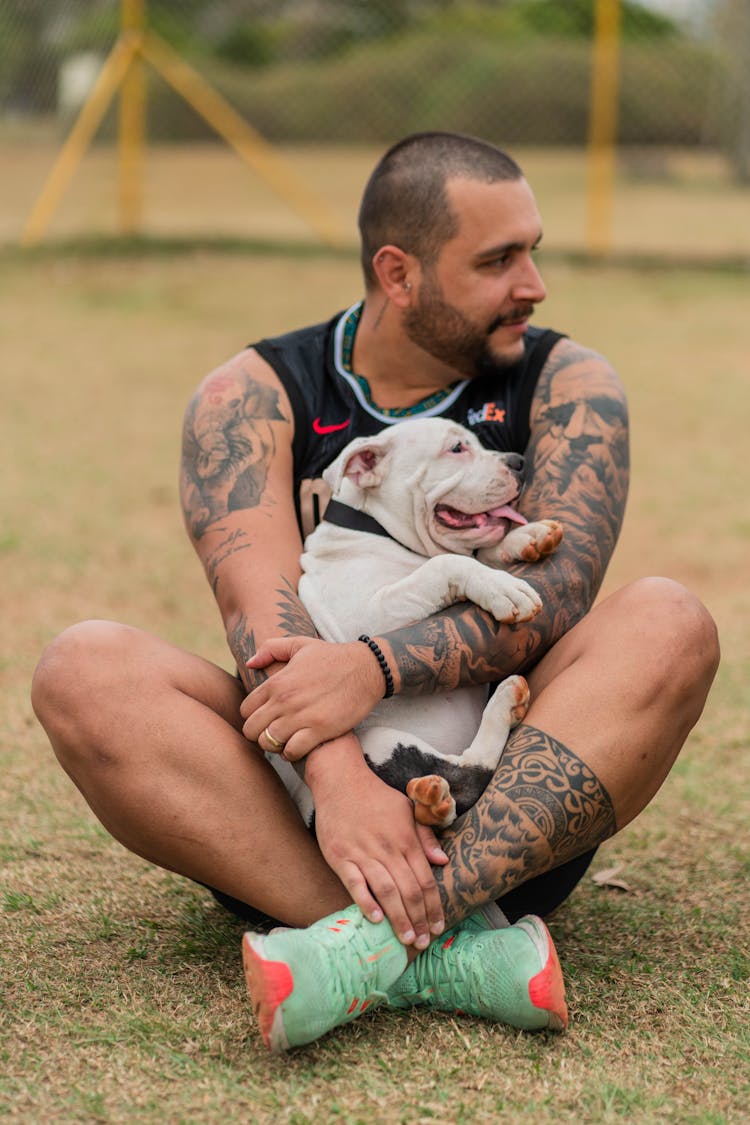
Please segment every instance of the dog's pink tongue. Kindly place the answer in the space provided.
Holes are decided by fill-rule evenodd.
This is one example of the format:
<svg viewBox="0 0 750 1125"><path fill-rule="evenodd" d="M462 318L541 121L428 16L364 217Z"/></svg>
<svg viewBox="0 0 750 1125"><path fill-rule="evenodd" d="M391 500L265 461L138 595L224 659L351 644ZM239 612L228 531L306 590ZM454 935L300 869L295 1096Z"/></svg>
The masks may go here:
<svg viewBox="0 0 750 1125"><path fill-rule="evenodd" d="M504 518L517 524L524 525L528 523L527 519L510 506L506 505L488 512L488 515L494 519Z"/></svg>
<svg viewBox="0 0 750 1125"><path fill-rule="evenodd" d="M465 513L446 505L437 505L436 513L443 523L456 529L483 528L489 524L494 524L503 519L520 524L526 524L527 520L511 507L506 505L485 512L475 513Z"/></svg>

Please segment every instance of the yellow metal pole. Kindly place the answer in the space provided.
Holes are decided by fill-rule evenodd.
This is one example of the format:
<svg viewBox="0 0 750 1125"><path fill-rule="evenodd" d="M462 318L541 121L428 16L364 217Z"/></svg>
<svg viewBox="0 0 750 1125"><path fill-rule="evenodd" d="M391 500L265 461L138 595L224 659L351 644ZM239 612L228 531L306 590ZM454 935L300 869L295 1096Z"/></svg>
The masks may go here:
<svg viewBox="0 0 750 1125"><path fill-rule="evenodd" d="M143 56L238 154L248 165L261 175L280 197L286 200L308 223L324 242L333 246L342 244L345 240L336 218L315 195L308 191L302 182L268 142L220 95L191 67L159 37L148 31L143 40Z"/></svg>
<svg viewBox="0 0 750 1125"><path fill-rule="evenodd" d="M596 0L587 172L587 247L592 254L602 256L611 251L614 188L615 180L618 103L621 0Z"/></svg>
<svg viewBox="0 0 750 1125"><path fill-rule="evenodd" d="M119 39L106 61L65 143L22 232L21 245L32 246L41 240L64 192L94 135L105 112L132 62L134 55L133 44Z"/></svg>
<svg viewBox="0 0 750 1125"><path fill-rule="evenodd" d="M118 136L119 152L119 209L121 234L133 234L140 228L143 210L143 185L145 146L146 80L144 64L141 54L145 24L145 0L122 0L121 36L132 48L132 62L123 79L120 94L119 132Z"/></svg>

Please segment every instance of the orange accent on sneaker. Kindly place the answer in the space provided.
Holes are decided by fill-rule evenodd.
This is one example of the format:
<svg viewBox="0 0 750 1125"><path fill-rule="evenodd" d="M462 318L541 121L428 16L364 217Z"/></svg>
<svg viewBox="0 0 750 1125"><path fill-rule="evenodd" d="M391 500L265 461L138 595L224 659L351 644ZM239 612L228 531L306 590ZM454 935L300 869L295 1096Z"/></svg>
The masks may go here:
<svg viewBox="0 0 750 1125"><path fill-rule="evenodd" d="M359 1003L359 999L355 996L351 1004L347 1010L347 1015L354 1011Z"/></svg>
<svg viewBox="0 0 750 1125"><path fill-rule="evenodd" d="M372 1000L368 999L362 1003L360 1010L360 1012L364 1012L371 1002L371 1001Z"/></svg>
<svg viewBox="0 0 750 1125"><path fill-rule="evenodd" d="M455 940L455 935L450 936L443 944L442 942L442 948L447 949L452 945Z"/></svg>
<svg viewBox="0 0 750 1125"><path fill-rule="evenodd" d="M378 951L368 955L367 960L369 962L374 962L378 960L385 954L391 951L392 947L392 944L389 944Z"/></svg>
<svg viewBox="0 0 750 1125"><path fill-rule="evenodd" d="M243 960L247 984L260 1030L266 1045L271 1047L271 1034L275 1013L284 1000L292 993L294 985L292 971L286 963L262 959L247 941L243 941Z"/></svg>
<svg viewBox="0 0 750 1125"><path fill-rule="evenodd" d="M529 981L528 990L529 998L534 1006L548 1012L550 1017L550 1026L555 1030L564 1030L568 1025L568 1012L565 1000L565 989L561 970L555 948L550 937L549 942L550 955L543 969Z"/></svg>

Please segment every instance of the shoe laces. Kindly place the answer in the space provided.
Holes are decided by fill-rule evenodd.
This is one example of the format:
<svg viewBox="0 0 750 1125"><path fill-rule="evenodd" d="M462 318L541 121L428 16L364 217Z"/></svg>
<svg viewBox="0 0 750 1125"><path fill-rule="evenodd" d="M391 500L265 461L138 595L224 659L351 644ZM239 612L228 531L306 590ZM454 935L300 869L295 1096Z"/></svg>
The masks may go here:
<svg viewBox="0 0 750 1125"><path fill-rule="evenodd" d="M341 920L340 924L333 922L329 929L341 925L342 938L336 933L336 940L326 941L326 950L332 957L334 969L331 984L335 997L354 1014L376 999L387 999L387 994L373 987L378 970L379 956L369 947L362 927L353 920Z"/></svg>
<svg viewBox="0 0 750 1125"><path fill-rule="evenodd" d="M416 994L422 997L430 994L451 1009L457 1010L471 1007L476 1001L472 972L464 966L460 948L451 948L457 939L448 939L442 943L436 943L424 954L415 959L411 967L417 985Z"/></svg>

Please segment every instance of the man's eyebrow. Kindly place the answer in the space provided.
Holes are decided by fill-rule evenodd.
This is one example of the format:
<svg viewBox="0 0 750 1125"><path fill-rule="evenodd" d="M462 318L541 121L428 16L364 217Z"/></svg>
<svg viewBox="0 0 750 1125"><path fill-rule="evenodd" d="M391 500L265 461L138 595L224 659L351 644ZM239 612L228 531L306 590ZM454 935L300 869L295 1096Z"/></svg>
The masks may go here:
<svg viewBox="0 0 750 1125"><path fill-rule="evenodd" d="M510 252L523 251L529 248L529 243L522 241L513 241L493 246L481 251L477 253L476 258L477 262L492 260L502 256ZM543 235L541 230L537 237L531 245L531 250L535 249L540 245Z"/></svg>

